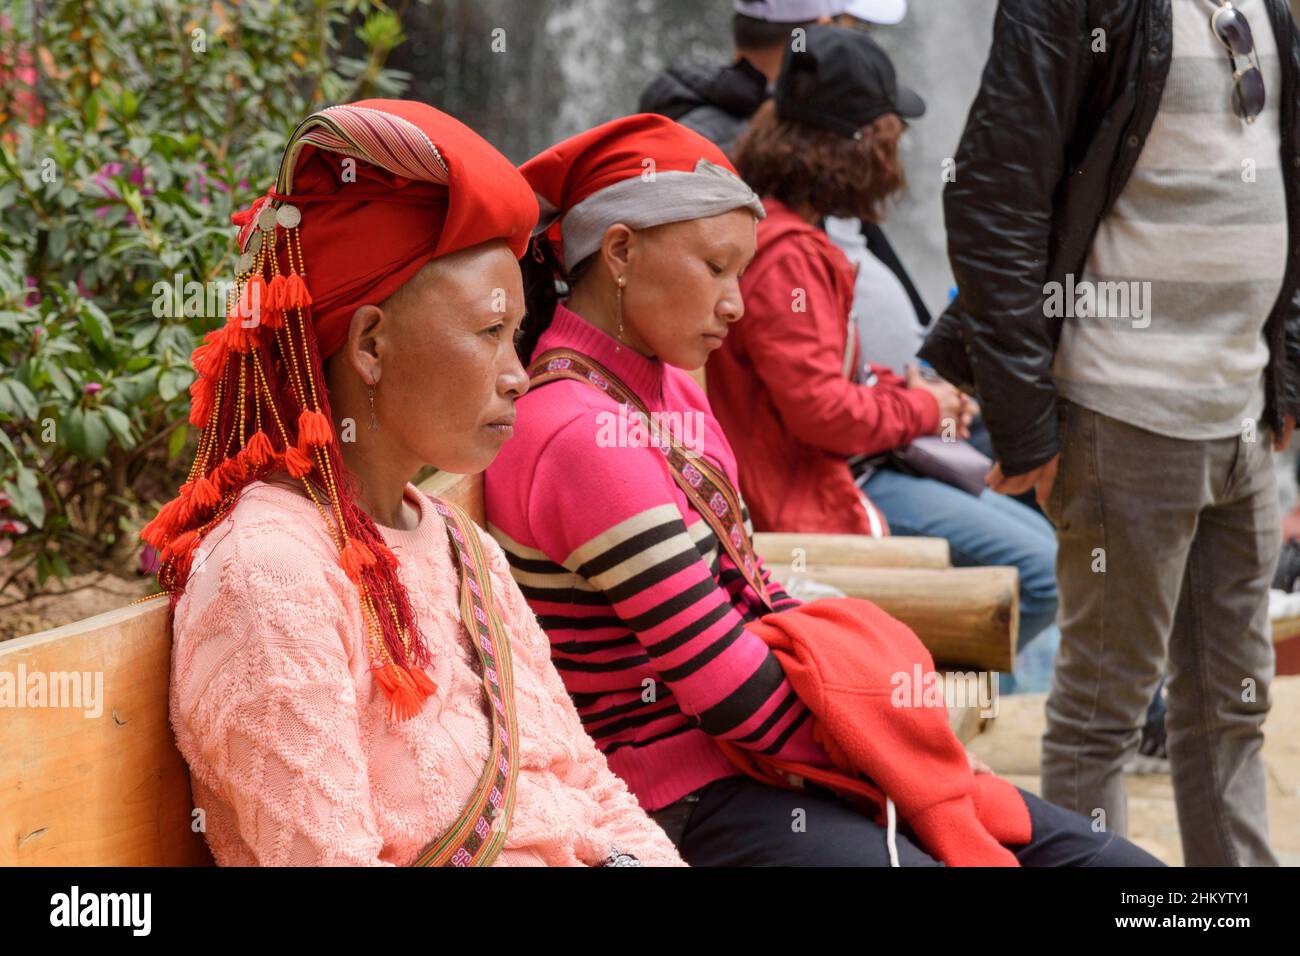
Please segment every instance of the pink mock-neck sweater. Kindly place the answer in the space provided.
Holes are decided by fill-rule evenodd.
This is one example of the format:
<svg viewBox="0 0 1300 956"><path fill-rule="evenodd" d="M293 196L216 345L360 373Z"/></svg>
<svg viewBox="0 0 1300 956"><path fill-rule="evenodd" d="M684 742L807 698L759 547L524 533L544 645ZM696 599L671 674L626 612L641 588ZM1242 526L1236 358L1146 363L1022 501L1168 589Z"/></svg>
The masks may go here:
<svg viewBox="0 0 1300 956"><path fill-rule="evenodd" d="M247 487L230 515L207 535L193 561L193 574L174 616L170 716L179 749L190 766L193 796L215 859L220 865L406 865L451 825L470 796L489 752L489 726L472 648L458 615L459 579L443 520L413 484L405 492L421 515L416 529L380 529L401 562L400 572L434 661L427 671L440 690L406 723L389 723L386 699L371 674L357 591L338 564L336 549L312 501L286 488L256 481ZM684 865L672 844L638 804L587 735L549 657L549 643L517 587L499 546L480 529L495 594L511 638L521 740L516 809L497 865L595 865L616 847L650 865Z"/></svg>
<svg viewBox="0 0 1300 956"><path fill-rule="evenodd" d="M739 773L714 739L784 759L824 766L832 762L814 738L813 721L763 640L746 627L768 611L706 522L674 480L662 452L618 425L620 407L612 396L583 382L560 380L532 389L518 401L515 434L484 475L488 530L503 548L522 591L550 638L552 657L588 731L643 806L654 812L714 781ZM650 410L680 424L679 434L737 486L736 458L702 391L686 372L635 352L560 303L533 351L533 361L549 348L568 347L597 360L636 393ZM776 611L799 606L759 561L759 571ZM742 516L749 534L753 530L742 498Z"/></svg>

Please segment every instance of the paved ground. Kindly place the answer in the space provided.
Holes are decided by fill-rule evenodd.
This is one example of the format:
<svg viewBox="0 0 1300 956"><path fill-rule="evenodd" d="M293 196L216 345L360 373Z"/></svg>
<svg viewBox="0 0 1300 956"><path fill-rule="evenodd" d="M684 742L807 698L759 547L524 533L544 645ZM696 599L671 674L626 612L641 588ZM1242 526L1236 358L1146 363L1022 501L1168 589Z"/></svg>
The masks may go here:
<svg viewBox="0 0 1300 956"><path fill-rule="evenodd" d="M1273 689L1273 707L1266 726L1265 758L1269 774L1270 834L1274 849L1283 865L1300 866L1300 676L1277 677ZM1018 694L1001 698L998 716L968 745L971 751L1012 782L1035 793L1040 793L1039 764L1045 694ZM1169 775L1130 775L1127 780L1131 839L1169 865L1182 865L1182 857Z"/></svg>

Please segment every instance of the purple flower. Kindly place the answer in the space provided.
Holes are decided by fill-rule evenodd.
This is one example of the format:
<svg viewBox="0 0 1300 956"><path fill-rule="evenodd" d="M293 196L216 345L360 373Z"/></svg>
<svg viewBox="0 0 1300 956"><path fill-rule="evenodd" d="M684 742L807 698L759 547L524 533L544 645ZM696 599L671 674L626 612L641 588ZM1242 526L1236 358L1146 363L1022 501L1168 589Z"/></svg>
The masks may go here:
<svg viewBox="0 0 1300 956"><path fill-rule="evenodd" d="M218 181L211 181L206 175L207 165L200 163L201 168L197 174L197 178L192 183L194 192L199 195L199 204L204 205L211 205L211 198L207 195L211 187L225 191L223 184Z"/></svg>
<svg viewBox="0 0 1300 956"><path fill-rule="evenodd" d="M126 168L124 164L116 161L103 164L92 180L105 196L120 200L121 196L111 179L120 175ZM127 180L134 185L144 185L146 171L144 166L133 166ZM108 215L109 206L101 206L96 209L96 218L101 219ZM126 224L134 225L139 221L133 212L128 212L125 219ZM146 186L140 190L141 196L151 196L156 191Z"/></svg>
<svg viewBox="0 0 1300 956"><path fill-rule="evenodd" d="M239 192L246 192L249 188L249 181L245 178L240 180L236 187ZM218 181L214 181L214 187L223 192L231 192L230 188L225 183Z"/></svg>
<svg viewBox="0 0 1300 956"><path fill-rule="evenodd" d="M94 395L102 391L103 387L101 383L91 382L85 385L83 390L85 395Z"/></svg>

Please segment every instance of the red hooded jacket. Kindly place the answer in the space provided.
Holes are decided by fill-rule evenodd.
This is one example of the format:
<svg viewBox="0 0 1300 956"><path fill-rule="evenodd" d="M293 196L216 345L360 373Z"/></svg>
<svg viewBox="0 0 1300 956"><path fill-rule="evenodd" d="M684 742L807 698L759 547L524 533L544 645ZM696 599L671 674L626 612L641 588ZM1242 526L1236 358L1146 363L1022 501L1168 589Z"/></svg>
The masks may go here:
<svg viewBox="0 0 1300 956"><path fill-rule="evenodd" d="M1033 828L1026 803L1012 784L994 775L972 773L965 749L952 731L945 705L915 706L918 700L904 690L919 661L924 675L934 671L931 655L910 629L869 601L853 598L822 599L785 611L767 614L746 628L767 642L801 701L810 709L816 722L814 736L838 767L838 771L784 761L718 741L731 760L749 775L770 784L790 788L792 776L816 782L866 805L883 826L886 795L895 803L899 815L925 852L951 866L1019 866L1017 859L1004 845L1021 845L1030 841Z"/></svg>
<svg viewBox="0 0 1300 956"><path fill-rule="evenodd" d="M706 369L710 405L737 454L742 492L757 531L882 534L883 519L874 527L847 464L848 457L895 449L938 428L938 402L925 390L912 389L887 367L871 365L879 381L873 386L855 384L851 375L860 359L851 311L856 273L850 261L821 230L807 223L777 199L764 200L768 216L758 224L758 253L740 282L746 311L710 357Z"/></svg>

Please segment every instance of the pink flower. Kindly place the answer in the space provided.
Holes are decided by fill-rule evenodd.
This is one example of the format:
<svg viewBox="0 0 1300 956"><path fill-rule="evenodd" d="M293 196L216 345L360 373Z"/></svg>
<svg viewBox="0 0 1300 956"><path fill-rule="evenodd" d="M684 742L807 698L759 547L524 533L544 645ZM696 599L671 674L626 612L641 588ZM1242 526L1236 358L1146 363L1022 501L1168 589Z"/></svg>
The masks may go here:
<svg viewBox="0 0 1300 956"><path fill-rule="evenodd" d="M85 395L94 395L99 393L103 388L102 383L90 382L85 385L83 390Z"/></svg>
<svg viewBox="0 0 1300 956"><path fill-rule="evenodd" d="M235 188L241 193L249 191L249 181L245 178L240 180ZM220 181L214 181L213 185L219 190L223 192L231 192L230 188Z"/></svg>
<svg viewBox="0 0 1300 956"><path fill-rule="evenodd" d="M120 200L121 196L112 180L114 176L119 176L126 168L123 163L117 162L104 163L93 179L94 184L106 197ZM146 174L145 166L133 166L127 178L132 184L143 186ZM108 214L109 206L101 206L96 208L96 217L102 219ZM134 225L139 221L134 213L128 212L124 221L129 225ZM140 191L142 197L153 195L155 191L145 185Z"/></svg>

